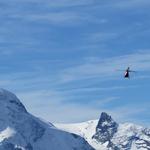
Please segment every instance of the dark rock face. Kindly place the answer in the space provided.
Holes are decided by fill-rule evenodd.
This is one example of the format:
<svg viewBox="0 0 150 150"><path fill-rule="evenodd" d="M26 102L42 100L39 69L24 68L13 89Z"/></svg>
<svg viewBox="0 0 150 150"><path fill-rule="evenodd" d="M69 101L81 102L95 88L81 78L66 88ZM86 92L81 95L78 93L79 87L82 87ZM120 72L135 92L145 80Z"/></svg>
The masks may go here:
<svg viewBox="0 0 150 150"><path fill-rule="evenodd" d="M118 127L118 125L107 113L103 112L102 113L100 119L96 128L96 132L94 136L93 137L93 138L102 143L105 143L106 141L110 141L113 136L117 131Z"/></svg>

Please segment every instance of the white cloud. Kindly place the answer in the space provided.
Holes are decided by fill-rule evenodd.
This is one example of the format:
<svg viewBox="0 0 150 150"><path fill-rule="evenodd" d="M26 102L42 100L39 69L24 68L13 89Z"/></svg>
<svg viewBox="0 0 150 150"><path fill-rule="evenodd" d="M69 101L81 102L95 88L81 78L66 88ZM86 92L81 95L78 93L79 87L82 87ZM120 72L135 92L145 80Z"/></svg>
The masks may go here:
<svg viewBox="0 0 150 150"><path fill-rule="evenodd" d="M92 85L89 87L80 87L72 88L64 89L66 88L61 88L59 89L58 87L58 91L64 90L62 91L65 92L66 92L70 94L76 93L81 92L79 93L86 92L92 92L99 91L100 92L107 91L120 90L133 88L137 88L137 86L130 86L132 85L128 86L119 86L105 87L92 87Z"/></svg>
<svg viewBox="0 0 150 150"><path fill-rule="evenodd" d="M69 102L67 103L63 101L66 99L63 94L55 91L45 90L41 90L37 91L30 91L18 93L17 94L23 103L26 107L28 111L35 115L44 119L51 122L77 122L89 120L94 119L98 119L100 116L101 112L106 112L112 115L112 116L115 120L120 122L131 121L131 120L137 123L140 120L133 119L135 115L136 116L137 116L142 113L149 113L149 105L145 104L138 106L136 104L136 108L134 105L127 105L116 107L112 109L107 109L102 106L109 104L107 103L112 103L117 100L118 102L119 98L120 97L108 97L104 99L95 100L88 105L86 104L77 104Z"/></svg>
<svg viewBox="0 0 150 150"><path fill-rule="evenodd" d="M50 121L54 122L61 122L83 120L87 118L94 117L95 119L96 114L99 114L99 110L89 107L85 105L74 104L70 103L64 103L63 100L65 99L63 95L61 95L61 93L54 91L41 90L41 91L22 92L17 94L18 96L22 101L30 112L34 113L33 114L43 118Z"/></svg>
<svg viewBox="0 0 150 150"><path fill-rule="evenodd" d="M146 6L146 8L149 4L150 6L150 1L148 0L128 0L124 1L119 1L113 5L120 8L133 8Z"/></svg>
<svg viewBox="0 0 150 150"><path fill-rule="evenodd" d="M73 21L76 25L76 21L80 20L81 19L80 15L76 14L78 13L66 12L48 12L50 13L38 14L39 13L35 14L21 15L18 14L13 16L15 18L20 18L24 19L28 21L35 21L46 22L51 24L60 25L64 25L62 24L68 25L69 23L69 25L73 23Z"/></svg>
<svg viewBox="0 0 150 150"><path fill-rule="evenodd" d="M93 3L95 1L91 0L75 0L77 1L71 0L49 0L48 3L49 1L49 6L58 7L65 7L80 6L89 5Z"/></svg>
<svg viewBox="0 0 150 150"><path fill-rule="evenodd" d="M102 80L107 79L107 81L110 77L115 78L118 74L115 69L125 69L128 65L132 68L136 70L145 71L150 71L150 54L147 50L146 52L142 52L136 52L138 53L123 56L104 59L94 58L85 59L83 64L78 65L71 68L66 68L65 70L58 72L53 76L44 76L36 72L26 72L10 74L5 74L1 75L1 86L4 85L3 87L15 92L20 99L30 112L47 120L54 122L71 122L82 121L90 119L99 118L99 116L102 111L106 111L119 120L128 120L139 113L148 110L148 105L138 109L132 106L126 106L109 110L110 109L104 109L103 106L118 100L118 97L107 96L103 99L98 99L91 102L89 101L85 104L80 104L73 101L69 101L70 95L74 96L73 92L82 92L97 91L118 90L126 88L134 88L137 86L126 86L128 87L120 86L115 86L103 88L103 87L98 88L94 87L78 87L78 89L65 88L68 87L64 85L64 87L60 86L63 80L66 84L70 81L85 80L83 79L98 77L102 79ZM71 78L68 80L67 74ZM48 88L47 85L51 85Z"/></svg>
<svg viewBox="0 0 150 150"><path fill-rule="evenodd" d="M91 59L89 62L87 61L82 64L75 66L71 66L73 67L63 70L61 78L62 82L68 82L76 80L82 80L90 78L95 78L97 77L102 79L103 80L107 78L118 77L116 76L121 75L116 71L119 69L127 70L125 69L129 66L132 68L130 69L136 70L141 72L144 71L150 71L150 53L146 51L147 52L142 51L144 52L139 52L132 54L116 57L111 58L103 59L98 60L97 58L91 62ZM123 72L122 73L123 75Z"/></svg>
<svg viewBox="0 0 150 150"><path fill-rule="evenodd" d="M86 36L90 38L86 39L90 42L95 42L93 43L98 42L102 42L108 40L114 39L118 37L119 36L115 33L111 33L107 32L109 33L102 32L98 33L100 32L96 33L91 33L93 34Z"/></svg>
<svg viewBox="0 0 150 150"><path fill-rule="evenodd" d="M67 26L72 25L77 25L86 22L93 22L102 24L107 22L107 19L100 19L96 17L91 13L87 12L89 11L85 9L85 12L84 10L84 6L90 6L95 4L93 0L75 0L77 1L71 0L44 0L46 1L38 0L40 1L32 0L14 0L16 1L9 0L9 3L13 5L7 5L6 4L6 9L3 10L3 12L2 16L7 14L9 20L10 17L12 22L13 21L20 20L18 21L33 22L48 23L54 25L63 26L63 25ZM77 9L74 9L79 7L83 7L83 9L75 10ZM29 6L33 6L33 7L32 11ZM40 9L38 12L37 9L40 8ZM24 9L29 11L23 11ZM16 7L19 6L21 7Z"/></svg>
<svg viewBox="0 0 150 150"><path fill-rule="evenodd" d="M33 3L42 5L46 4L49 8L52 7L68 7L77 6L81 6L91 4L95 1L91 0L87 0L89 1L85 0L75 0L77 1L71 0L43 0L45 1L40 0L36 1L38 0L9 0L6 2L13 3L11 2L20 4L23 3Z"/></svg>

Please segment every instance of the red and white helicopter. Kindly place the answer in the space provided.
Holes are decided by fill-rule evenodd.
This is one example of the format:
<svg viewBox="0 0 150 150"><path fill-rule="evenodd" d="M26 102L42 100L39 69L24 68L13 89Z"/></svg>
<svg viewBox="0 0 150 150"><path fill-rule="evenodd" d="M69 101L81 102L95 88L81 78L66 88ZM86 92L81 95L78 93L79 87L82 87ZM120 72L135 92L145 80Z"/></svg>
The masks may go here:
<svg viewBox="0 0 150 150"><path fill-rule="evenodd" d="M129 80L130 76L130 72L137 72L129 69L131 68L129 66L125 71L124 76L124 78L128 78ZM125 70L118 70L120 71L124 71Z"/></svg>

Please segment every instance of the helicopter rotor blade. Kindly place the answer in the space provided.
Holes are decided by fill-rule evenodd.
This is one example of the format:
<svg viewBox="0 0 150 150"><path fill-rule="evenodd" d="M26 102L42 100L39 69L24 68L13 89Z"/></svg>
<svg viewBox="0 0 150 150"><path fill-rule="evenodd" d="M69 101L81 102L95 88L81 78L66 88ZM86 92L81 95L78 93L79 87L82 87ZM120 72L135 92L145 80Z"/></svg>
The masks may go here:
<svg viewBox="0 0 150 150"><path fill-rule="evenodd" d="M129 72L133 72L136 73L138 71L129 70Z"/></svg>

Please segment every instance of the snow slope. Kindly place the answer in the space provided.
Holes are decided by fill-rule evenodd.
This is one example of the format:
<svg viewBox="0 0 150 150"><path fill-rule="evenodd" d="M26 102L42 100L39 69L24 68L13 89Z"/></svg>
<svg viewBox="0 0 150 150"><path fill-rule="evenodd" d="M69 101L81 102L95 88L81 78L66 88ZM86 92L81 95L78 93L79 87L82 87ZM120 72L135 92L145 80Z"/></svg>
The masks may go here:
<svg viewBox="0 0 150 150"><path fill-rule="evenodd" d="M105 150L106 148L106 147L95 140L93 139L92 138L95 133L95 130L98 123L98 120L91 120L89 121L80 123L68 124L53 124L57 127L65 131L69 131L68 132L76 134L82 137L91 145L96 149L99 150Z"/></svg>
<svg viewBox="0 0 150 150"><path fill-rule="evenodd" d="M96 150L150 150L150 129L147 129L143 127L130 123L119 124L114 121L108 114L104 113L102 113L100 119L98 120L93 120L81 123L71 124L55 124L55 126L63 130L80 135L81 136L87 140L89 144L93 146Z"/></svg>
<svg viewBox="0 0 150 150"><path fill-rule="evenodd" d="M0 150L93 150L93 149L84 139L79 136L59 130L50 123L48 123L44 122L28 113L24 106L23 105L15 95L3 89L0 89Z"/></svg>

